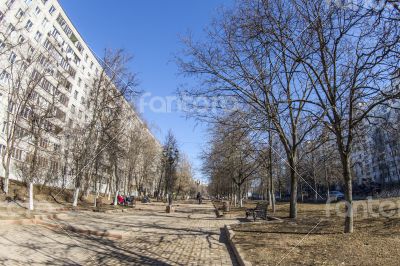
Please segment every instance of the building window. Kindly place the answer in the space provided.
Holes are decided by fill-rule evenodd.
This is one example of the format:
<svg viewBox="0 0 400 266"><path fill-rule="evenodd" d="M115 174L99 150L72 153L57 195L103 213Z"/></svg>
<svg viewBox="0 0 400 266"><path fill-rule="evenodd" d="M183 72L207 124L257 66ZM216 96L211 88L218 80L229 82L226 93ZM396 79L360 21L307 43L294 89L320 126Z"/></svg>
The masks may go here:
<svg viewBox="0 0 400 266"><path fill-rule="evenodd" d="M17 57L17 55L13 52L11 52L11 53L8 60L9 60L10 63L14 63Z"/></svg>
<svg viewBox="0 0 400 266"><path fill-rule="evenodd" d="M71 113L74 114L75 114L76 109L75 105L72 105L71 108Z"/></svg>
<svg viewBox="0 0 400 266"><path fill-rule="evenodd" d="M0 23L2 21L4 17L4 13L0 11Z"/></svg>
<svg viewBox="0 0 400 266"><path fill-rule="evenodd" d="M49 0L41 0L44 6L45 5L46 5L48 1Z"/></svg>
<svg viewBox="0 0 400 266"><path fill-rule="evenodd" d="M40 41L42 37L42 33L38 31L37 31L34 39L38 42L40 42Z"/></svg>
<svg viewBox="0 0 400 266"><path fill-rule="evenodd" d="M37 16L41 13L41 9L37 6L35 9L35 15Z"/></svg>
<svg viewBox="0 0 400 266"><path fill-rule="evenodd" d="M15 30L15 29L14 25L10 23L7 29L6 33L9 34L13 33Z"/></svg>
<svg viewBox="0 0 400 266"><path fill-rule="evenodd" d="M80 120L82 117L83 111L81 110L79 110L78 117Z"/></svg>
<svg viewBox="0 0 400 266"><path fill-rule="evenodd" d="M26 38L22 35L20 35L18 39L18 43L20 44L24 43L25 39Z"/></svg>
<svg viewBox="0 0 400 266"><path fill-rule="evenodd" d="M2 144L0 144L0 155L4 154L4 153L6 150L6 146Z"/></svg>
<svg viewBox="0 0 400 266"><path fill-rule="evenodd" d="M30 5L32 2L32 0L24 0L24 2L28 5Z"/></svg>
<svg viewBox="0 0 400 266"><path fill-rule="evenodd" d="M8 82L10 78L10 74L7 71L3 70L0 75L0 83L6 83Z"/></svg>
<svg viewBox="0 0 400 266"><path fill-rule="evenodd" d="M30 31L33 25L32 21L30 20L28 20L25 26L25 29L29 31Z"/></svg>
<svg viewBox="0 0 400 266"><path fill-rule="evenodd" d="M6 6L9 8L12 6L15 1L16 0L9 0L6 2Z"/></svg>
<svg viewBox="0 0 400 266"><path fill-rule="evenodd" d="M16 14L16 16L15 14L16 18L21 19L23 17L24 13L25 12L21 9L19 9Z"/></svg>
<svg viewBox="0 0 400 266"><path fill-rule="evenodd" d="M22 160L22 150L14 148L12 152L12 158L13 158L17 160Z"/></svg>
<svg viewBox="0 0 400 266"><path fill-rule="evenodd" d="M43 27L46 27L48 22L47 18L44 18L41 24Z"/></svg>
<svg viewBox="0 0 400 266"><path fill-rule="evenodd" d="M74 93L74 98L77 99L78 97L78 91L75 90Z"/></svg>
<svg viewBox="0 0 400 266"><path fill-rule="evenodd" d="M49 13L52 15L56 10L57 9L53 6L51 6L49 10Z"/></svg>

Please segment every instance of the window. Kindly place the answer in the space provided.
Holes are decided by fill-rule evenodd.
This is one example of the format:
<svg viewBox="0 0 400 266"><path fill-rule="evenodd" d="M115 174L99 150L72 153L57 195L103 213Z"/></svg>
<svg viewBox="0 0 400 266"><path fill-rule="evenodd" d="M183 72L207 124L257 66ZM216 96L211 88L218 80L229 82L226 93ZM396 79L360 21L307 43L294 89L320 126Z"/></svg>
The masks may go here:
<svg viewBox="0 0 400 266"><path fill-rule="evenodd" d="M83 53L84 48L83 47L79 41L77 41L75 47L76 45L76 47L80 53Z"/></svg>
<svg viewBox="0 0 400 266"><path fill-rule="evenodd" d="M28 50L30 54L33 54L35 52L35 48L34 47L30 45Z"/></svg>
<svg viewBox="0 0 400 266"><path fill-rule="evenodd" d="M9 8L12 6L15 1L16 0L9 0L6 2L6 6Z"/></svg>
<svg viewBox="0 0 400 266"><path fill-rule="evenodd" d="M4 154L4 153L6 150L6 146L2 144L0 144L0 154Z"/></svg>
<svg viewBox="0 0 400 266"><path fill-rule="evenodd" d="M93 70L94 64L95 63L91 62L90 67L91 70Z"/></svg>
<svg viewBox="0 0 400 266"><path fill-rule="evenodd" d="M2 133L5 133L7 129L7 122L5 121L3 121Z"/></svg>
<svg viewBox="0 0 400 266"><path fill-rule="evenodd" d="M61 94L60 97L59 101L65 106L67 107L69 102L69 98L64 94Z"/></svg>
<svg viewBox="0 0 400 266"><path fill-rule="evenodd" d="M35 15L39 15L41 13L41 9L37 6L35 9L35 13L34 11Z"/></svg>
<svg viewBox="0 0 400 266"><path fill-rule="evenodd" d="M55 144L54 142L54 151L56 151L56 152L61 150L61 148L59 144Z"/></svg>
<svg viewBox="0 0 400 266"><path fill-rule="evenodd" d="M4 42L0 40L0 51L2 51L5 47L5 43Z"/></svg>
<svg viewBox="0 0 400 266"><path fill-rule="evenodd" d="M80 78L78 78L78 86L81 87L82 79Z"/></svg>
<svg viewBox="0 0 400 266"><path fill-rule="evenodd" d="M6 83L8 82L10 78L10 74L7 71L3 70L0 75L0 83Z"/></svg>
<svg viewBox="0 0 400 266"><path fill-rule="evenodd" d="M77 99L78 95L78 91L75 90L74 93L74 98Z"/></svg>
<svg viewBox="0 0 400 266"><path fill-rule="evenodd" d="M29 31L30 31L33 25L32 21L30 20L28 20L25 26L25 29Z"/></svg>
<svg viewBox="0 0 400 266"><path fill-rule="evenodd" d="M26 38L22 35L20 35L18 39L18 43L20 44L24 43L25 39Z"/></svg>
<svg viewBox="0 0 400 266"><path fill-rule="evenodd" d="M41 0L44 6L45 5L46 5L48 1L49 0Z"/></svg>
<svg viewBox="0 0 400 266"><path fill-rule="evenodd" d="M85 102L85 98L83 97L81 97L81 103L83 106Z"/></svg>
<svg viewBox="0 0 400 266"><path fill-rule="evenodd" d="M14 63L17 57L17 55L13 52L11 52L11 53L8 60L9 60L10 63Z"/></svg>
<svg viewBox="0 0 400 266"><path fill-rule="evenodd" d="M7 29L6 33L9 34L10 34L15 31L15 29L14 25L10 23Z"/></svg>
<svg viewBox="0 0 400 266"><path fill-rule="evenodd" d="M15 14L16 18L21 19L19 18L23 18L21 17L25 14L24 13L22 9L19 9L16 14L16 16Z"/></svg>
<svg viewBox="0 0 400 266"><path fill-rule="evenodd" d="M13 113L15 105L16 104L12 101L9 101L8 108L8 112Z"/></svg>
<svg viewBox="0 0 400 266"><path fill-rule="evenodd" d="M80 120L82 118L83 112L82 110L79 110L78 117Z"/></svg>
<svg viewBox="0 0 400 266"><path fill-rule="evenodd" d="M28 119L31 113L31 110L29 108L25 107L21 112L21 116L26 119Z"/></svg>
<svg viewBox="0 0 400 266"><path fill-rule="evenodd" d="M75 105L72 105L71 108L71 113L74 114L75 114L76 109Z"/></svg>
<svg viewBox="0 0 400 266"><path fill-rule="evenodd" d="M40 42L40 41L42 37L42 33L38 31L37 31L34 39L38 42Z"/></svg>
<svg viewBox="0 0 400 266"><path fill-rule="evenodd" d="M60 34L58 30L54 27L53 26L53 31L51 33L52 37L53 35L57 40L57 38Z"/></svg>
<svg viewBox="0 0 400 266"><path fill-rule="evenodd" d="M4 17L4 13L0 11L0 23L2 21Z"/></svg>
<svg viewBox="0 0 400 266"><path fill-rule="evenodd" d="M52 15L56 10L57 9L53 6L51 6L49 10L49 13Z"/></svg>
<svg viewBox="0 0 400 266"><path fill-rule="evenodd" d="M32 0L24 0L24 2L28 5L30 5L32 2Z"/></svg>
<svg viewBox="0 0 400 266"><path fill-rule="evenodd" d="M17 160L22 160L22 150L15 148L14 148L12 152L12 158L13 158Z"/></svg>
<svg viewBox="0 0 400 266"><path fill-rule="evenodd" d="M48 19L46 18L44 18L41 24L43 27L47 27L46 26L48 22Z"/></svg>

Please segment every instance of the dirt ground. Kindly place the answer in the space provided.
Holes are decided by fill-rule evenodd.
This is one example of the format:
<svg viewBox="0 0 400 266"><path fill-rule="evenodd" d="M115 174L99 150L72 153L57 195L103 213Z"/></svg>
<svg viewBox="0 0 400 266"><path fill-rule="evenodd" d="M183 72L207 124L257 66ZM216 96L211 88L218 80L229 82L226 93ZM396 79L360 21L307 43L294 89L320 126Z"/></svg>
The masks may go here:
<svg viewBox="0 0 400 266"><path fill-rule="evenodd" d="M355 203L356 211L354 226L355 230L353 234L343 234L344 220L343 215L344 203L335 203L328 206L324 204L299 204L298 218L294 220L288 218L289 203L278 203L276 213L271 215L282 219L281 221L255 222L246 221L242 218L243 223L233 226L235 233L234 242L242 249L246 260L255 265L400 265L400 199L387 199L383 200L358 201ZM244 217L244 209L233 208L231 212L225 215Z"/></svg>

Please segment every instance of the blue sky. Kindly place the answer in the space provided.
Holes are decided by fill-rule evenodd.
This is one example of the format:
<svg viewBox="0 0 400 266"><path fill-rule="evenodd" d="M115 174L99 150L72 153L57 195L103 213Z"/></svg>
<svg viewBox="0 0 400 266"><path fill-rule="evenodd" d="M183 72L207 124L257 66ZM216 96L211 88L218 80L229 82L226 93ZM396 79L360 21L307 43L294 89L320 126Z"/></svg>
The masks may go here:
<svg viewBox="0 0 400 266"><path fill-rule="evenodd" d="M203 30L217 14L218 8L232 4L233 0L124 0L115 1L109 0L59 0L61 4L72 21L87 43L100 56L105 48L122 48L134 56L131 67L133 72L137 73L140 81L140 89L154 96L166 97L173 96L179 85L190 81L178 75L178 69L173 61L173 55L182 48L179 38L189 32L197 39L205 38ZM190 158L194 166L197 178L202 178L199 170L201 163L199 156L206 140L206 126L197 124L194 120L187 120L182 113L172 112L168 113L152 112L148 108L144 108L143 116L148 122L153 133L162 143L168 130L172 129L179 142L180 147Z"/></svg>

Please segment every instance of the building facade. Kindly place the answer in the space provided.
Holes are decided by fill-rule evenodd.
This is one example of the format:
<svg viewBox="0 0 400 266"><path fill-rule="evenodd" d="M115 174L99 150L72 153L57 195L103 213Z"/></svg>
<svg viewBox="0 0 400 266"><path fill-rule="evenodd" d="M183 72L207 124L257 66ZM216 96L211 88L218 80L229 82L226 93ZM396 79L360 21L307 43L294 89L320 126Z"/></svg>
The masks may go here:
<svg viewBox="0 0 400 266"><path fill-rule="evenodd" d="M74 181L68 182L75 174L72 160L67 154L71 147L67 137L73 129L78 127L82 129L89 126L93 113L93 107L89 104L94 80L103 73L110 74L106 63L96 56L85 42L66 14L57 0L8 0L0 2L0 120L2 124L0 128L0 152L3 156L0 168L0 176L5 176L5 153L10 154L10 178L23 180L25 171L23 165L29 158L37 158L39 166L44 169L49 169L48 175L54 175L54 181L50 177L51 184L73 187ZM132 104L125 98L121 100L124 115L123 128L117 133L119 138L129 138L129 132L136 131L152 141L161 151L161 146L134 110ZM31 118L34 113L42 124L35 129ZM127 169L121 163L118 170L121 175L127 175ZM32 133L41 133L38 138L27 137L29 129ZM33 156L32 146L38 147L37 151L44 155ZM105 164L100 169L107 175L109 165ZM25 96L28 104L21 104ZM104 180L99 186L107 186ZM127 186L123 182L118 186ZM117 85L112 88L117 91ZM112 78L107 79L112 82Z"/></svg>

